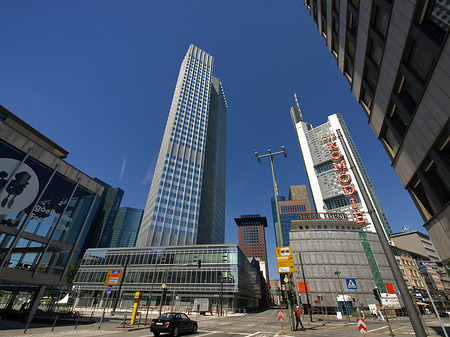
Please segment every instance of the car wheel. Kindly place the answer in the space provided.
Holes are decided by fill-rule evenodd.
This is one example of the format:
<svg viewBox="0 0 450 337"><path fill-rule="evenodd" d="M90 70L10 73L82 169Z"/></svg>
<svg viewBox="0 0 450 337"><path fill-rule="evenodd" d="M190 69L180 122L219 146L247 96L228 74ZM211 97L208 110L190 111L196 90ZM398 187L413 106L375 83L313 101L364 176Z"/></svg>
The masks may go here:
<svg viewBox="0 0 450 337"><path fill-rule="evenodd" d="M198 326L195 322L193 325L192 333L196 334L194 333L196 333L198 329Z"/></svg>
<svg viewBox="0 0 450 337"><path fill-rule="evenodd" d="M178 337L179 333L179 329L176 325L173 330L172 335L174 337Z"/></svg>
<svg viewBox="0 0 450 337"><path fill-rule="evenodd" d="M153 332L153 333L155 337L159 337L160 333L161 332Z"/></svg>

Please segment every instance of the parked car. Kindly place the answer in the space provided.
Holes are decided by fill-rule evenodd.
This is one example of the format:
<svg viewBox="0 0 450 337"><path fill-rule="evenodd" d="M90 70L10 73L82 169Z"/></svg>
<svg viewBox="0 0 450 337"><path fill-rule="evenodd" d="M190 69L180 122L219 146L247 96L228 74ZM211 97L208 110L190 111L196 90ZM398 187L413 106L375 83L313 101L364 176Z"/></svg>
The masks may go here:
<svg viewBox="0 0 450 337"><path fill-rule="evenodd" d="M440 310L439 312L439 316L442 317L449 317L449 312L447 311Z"/></svg>
<svg viewBox="0 0 450 337"><path fill-rule="evenodd" d="M177 337L181 333L197 333L198 325L196 321L190 319L186 314L177 312L163 313L160 317L152 320L150 327L150 331L157 337L162 333L170 333L173 337Z"/></svg>

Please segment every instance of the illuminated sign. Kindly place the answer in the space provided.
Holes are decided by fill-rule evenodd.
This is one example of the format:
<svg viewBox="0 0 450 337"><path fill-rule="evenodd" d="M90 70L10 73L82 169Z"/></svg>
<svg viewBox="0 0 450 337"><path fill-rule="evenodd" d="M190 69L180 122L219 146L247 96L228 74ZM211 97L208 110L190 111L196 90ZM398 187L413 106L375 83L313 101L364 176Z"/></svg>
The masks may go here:
<svg viewBox="0 0 450 337"><path fill-rule="evenodd" d="M321 212L323 213L297 213L298 217L298 220L343 220L347 221L348 219L347 215L344 213L325 213Z"/></svg>
<svg viewBox="0 0 450 337"><path fill-rule="evenodd" d="M333 132L331 135L327 135L323 136L323 142L327 145L330 152L330 157L333 162L333 166L335 171L338 175L338 179L341 184L343 189L344 195L348 196L351 203L354 211L353 214L357 223L366 223L366 222L363 216L363 212L359 210L359 208L356 203L356 200L354 196L356 192L355 188L352 183L352 179L348 171L347 165L339 148L336 142L336 136Z"/></svg>

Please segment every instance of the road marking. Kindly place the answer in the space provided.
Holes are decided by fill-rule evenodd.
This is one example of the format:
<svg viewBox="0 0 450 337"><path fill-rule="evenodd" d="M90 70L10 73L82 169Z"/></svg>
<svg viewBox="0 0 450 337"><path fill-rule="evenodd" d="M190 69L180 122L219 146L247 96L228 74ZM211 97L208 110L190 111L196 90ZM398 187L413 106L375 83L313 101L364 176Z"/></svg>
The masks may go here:
<svg viewBox="0 0 450 337"><path fill-rule="evenodd" d="M382 326L384 327L376 328L378 329L368 330L367 333L368 333L382 329L387 328L387 326Z"/></svg>
<svg viewBox="0 0 450 337"><path fill-rule="evenodd" d="M248 337L256 335L260 333L259 331L252 334L248 335L245 335Z"/></svg>

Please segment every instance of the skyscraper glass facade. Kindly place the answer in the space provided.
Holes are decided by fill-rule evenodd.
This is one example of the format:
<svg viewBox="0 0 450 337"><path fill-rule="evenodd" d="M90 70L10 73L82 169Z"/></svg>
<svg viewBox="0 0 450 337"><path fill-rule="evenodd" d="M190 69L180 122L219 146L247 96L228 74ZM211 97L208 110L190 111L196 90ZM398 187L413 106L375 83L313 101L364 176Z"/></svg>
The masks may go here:
<svg viewBox="0 0 450 337"><path fill-rule="evenodd" d="M114 227L120 228L120 232L118 232L118 237L115 239L116 243L116 247L134 247L136 241L140 226L143 214L143 209L136 209L129 207L122 207L118 210L117 214Z"/></svg>
<svg viewBox="0 0 450 337"><path fill-rule="evenodd" d="M199 243L224 243L225 209L226 136L226 125L227 105L220 81L212 75L213 57L191 44L182 63L171 107L142 222L136 245L141 246L189 245Z"/></svg>

